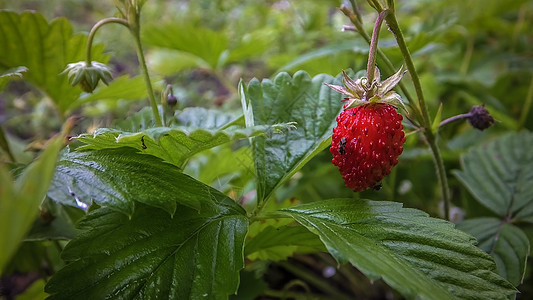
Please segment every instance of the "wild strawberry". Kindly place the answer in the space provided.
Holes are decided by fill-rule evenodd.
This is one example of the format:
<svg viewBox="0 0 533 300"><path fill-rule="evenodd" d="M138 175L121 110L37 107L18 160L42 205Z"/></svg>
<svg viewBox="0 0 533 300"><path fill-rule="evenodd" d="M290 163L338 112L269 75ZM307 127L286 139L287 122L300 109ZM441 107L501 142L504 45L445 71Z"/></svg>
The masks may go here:
<svg viewBox="0 0 533 300"><path fill-rule="evenodd" d="M349 96L346 100L345 110L337 117L337 125L333 130L332 143L330 150L333 156L332 163L338 167L346 186L358 192L374 187L380 186L379 182L385 177L398 162L398 157L402 153L405 140L402 123L403 116L396 111L395 106L403 107L400 96L392 90L402 77L404 73L400 71L384 81L380 82L379 71L376 67L376 80L371 83L366 82L366 77L355 81L351 79L343 72L343 86L327 85L335 90Z"/></svg>
<svg viewBox="0 0 533 300"><path fill-rule="evenodd" d="M393 106L381 103L372 103L345 110L337 117L337 126L333 129L332 144L329 151L333 154L333 164L337 166L343 177L346 186L358 192L377 185L391 170L398 162L398 157L402 153L405 140L402 123L402 115L396 112Z"/></svg>

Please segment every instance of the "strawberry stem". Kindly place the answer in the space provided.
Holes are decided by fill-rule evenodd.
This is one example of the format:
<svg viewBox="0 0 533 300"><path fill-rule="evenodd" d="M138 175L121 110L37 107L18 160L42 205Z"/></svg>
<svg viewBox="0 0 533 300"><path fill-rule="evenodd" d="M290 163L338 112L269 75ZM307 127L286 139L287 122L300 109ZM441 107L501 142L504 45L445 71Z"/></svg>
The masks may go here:
<svg viewBox="0 0 533 300"><path fill-rule="evenodd" d="M163 126L163 124L160 116L159 111L155 97L148 70L145 60L144 53L142 47L139 28L137 26L136 30L131 30L134 37L137 53L138 59L147 89L148 94L156 126Z"/></svg>
<svg viewBox="0 0 533 300"><path fill-rule="evenodd" d="M377 18L373 29L372 38L370 44L369 54L367 66L367 73L368 85L372 86L374 81L375 70L376 58L376 54L378 46L378 41L380 29L384 19L388 13L388 9L380 12Z"/></svg>

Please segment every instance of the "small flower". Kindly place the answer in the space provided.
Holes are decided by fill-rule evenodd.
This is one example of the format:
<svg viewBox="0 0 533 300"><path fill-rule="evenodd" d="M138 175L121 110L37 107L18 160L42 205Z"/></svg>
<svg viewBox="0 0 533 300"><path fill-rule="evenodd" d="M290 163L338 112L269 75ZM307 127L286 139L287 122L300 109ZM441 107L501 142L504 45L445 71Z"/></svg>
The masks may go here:
<svg viewBox="0 0 533 300"><path fill-rule="evenodd" d="M97 86L100 80L105 84L108 85L112 78L111 72L107 65L94 61L89 65L84 61L73 63L69 64L63 73L68 72L68 77L69 83L73 86L79 84L84 92L92 93Z"/></svg>
<svg viewBox="0 0 533 300"><path fill-rule="evenodd" d="M349 102L343 107L346 109L352 108L366 104L373 103L382 103L405 109L405 107L401 99L400 95L393 91L393 88L399 83L406 71L402 71L402 68L396 73L383 81L381 81L379 68L375 67L375 79L370 83L365 76L356 80L351 79L343 70L343 82L344 86L325 84L334 90L348 96L345 100Z"/></svg>

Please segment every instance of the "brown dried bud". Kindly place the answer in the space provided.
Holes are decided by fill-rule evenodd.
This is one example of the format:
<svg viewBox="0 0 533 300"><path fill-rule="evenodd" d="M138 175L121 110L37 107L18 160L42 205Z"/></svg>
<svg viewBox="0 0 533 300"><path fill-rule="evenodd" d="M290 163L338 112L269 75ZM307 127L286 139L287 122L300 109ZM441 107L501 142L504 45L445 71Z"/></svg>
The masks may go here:
<svg viewBox="0 0 533 300"><path fill-rule="evenodd" d="M469 123L475 128L481 130L487 129L488 128L492 126L495 122L494 118L492 117L486 108L485 108L483 104L482 106L473 106L469 113L470 115L468 118Z"/></svg>

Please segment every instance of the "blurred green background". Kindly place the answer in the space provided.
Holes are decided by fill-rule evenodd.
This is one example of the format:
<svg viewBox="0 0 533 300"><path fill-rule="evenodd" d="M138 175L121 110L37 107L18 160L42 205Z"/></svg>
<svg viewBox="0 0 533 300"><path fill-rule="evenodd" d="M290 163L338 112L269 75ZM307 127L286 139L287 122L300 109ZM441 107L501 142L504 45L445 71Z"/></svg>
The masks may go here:
<svg viewBox="0 0 533 300"><path fill-rule="evenodd" d="M352 69L355 73L366 68L368 45L356 32L341 29L350 22L338 9L342 2L335 0L262 1L258 0L241 1L231 0L161 1L151 0L144 5L142 35L149 67L159 93L170 84L179 102L173 109L177 111L194 106L216 109L238 115L241 103L236 89L241 79L247 82L253 78L270 78L283 71L292 73L303 69L312 76L322 73L337 75L341 70ZM533 1L467 0L434 1L430 0L397 0L398 18L420 74L432 118L442 103L442 119L466 112L474 105L484 104L498 122L486 131L477 131L461 121L445 126L439 133L439 140L448 172L460 168L460 155L472 147L507 132L533 129L532 105L533 93ZM34 153L23 149L38 149L41 143L57 133L65 116L76 114L84 116L75 133L91 132L100 127L109 127L149 105L143 93L122 99L102 97L59 113L53 102L38 86L17 79L9 83L0 94L0 122L18 162L27 163L34 157ZM399 164L383 182L383 190L362 192L359 197L403 202L406 206L420 208L435 216L441 216L440 195L431 155L419 134L408 135ZM336 197L353 197L352 192L344 186L328 151L324 151L305 166L277 196L281 200L293 198L304 202ZM88 33L95 22L116 13L112 1L70 0L26 1L0 0L0 8L15 11L34 10L44 15L50 21L55 18L66 18L72 25L75 33ZM116 25L109 25L98 31L95 41L103 45L115 78L123 75L138 76L139 70L133 42L126 30ZM491 214L478 204L450 173L456 220ZM225 177L213 179L208 183L238 199L243 199L251 190L251 173L235 170ZM229 145L199 155L189 162L186 172L196 177L210 178L204 174L223 153L237 149L241 145ZM383 27L379 44L397 69L402 65L402 58L392 34ZM365 2L356 0L366 29L370 33L376 14ZM520 288L519 298L533 297L531 277ZM404 82L414 95L410 78L406 75ZM0 151L0 160L8 161L6 154ZM411 131L410 124L405 122L406 133ZM533 231L526 226L530 241ZM0 59L0 71L7 69ZM382 78L391 75L382 71ZM49 255L57 258L57 252Z"/></svg>

